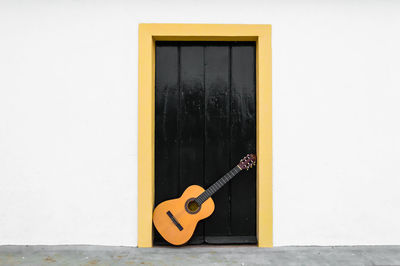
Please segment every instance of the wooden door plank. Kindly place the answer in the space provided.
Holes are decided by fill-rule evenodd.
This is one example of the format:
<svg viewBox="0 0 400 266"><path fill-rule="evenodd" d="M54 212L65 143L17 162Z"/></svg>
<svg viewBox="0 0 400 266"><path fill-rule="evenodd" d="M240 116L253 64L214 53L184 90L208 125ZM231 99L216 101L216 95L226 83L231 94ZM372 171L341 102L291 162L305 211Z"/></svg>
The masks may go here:
<svg viewBox="0 0 400 266"><path fill-rule="evenodd" d="M229 148L230 136L229 116L230 110L230 46L211 45L205 47L205 186L207 187L211 185L227 172L230 170L230 146ZM216 205L216 209L213 214L205 222L205 241L208 242L208 236L226 236L230 235L230 214L229 185L223 187L212 197Z"/></svg>
<svg viewBox="0 0 400 266"><path fill-rule="evenodd" d="M180 141L180 186L182 190L193 184L204 186L204 96L204 46L198 46L184 45L180 47L180 83L181 89L180 106L181 120L180 118L181 128L181 135L183 136ZM198 224L194 234L195 238L191 242L203 238L204 231L203 221Z"/></svg>
<svg viewBox="0 0 400 266"><path fill-rule="evenodd" d="M255 72L255 45L232 45L231 58L231 68L232 72L231 77L231 143L231 163L234 164L246 154L256 152L256 101L255 97L256 93ZM244 236L255 235L256 223L256 172L254 168L250 171L245 171L231 181L231 218L232 234L236 236Z"/></svg>
<svg viewBox="0 0 400 266"><path fill-rule="evenodd" d="M155 105L155 205L166 200L180 196L179 185L179 161L180 155L179 150L179 81L178 72L179 58L177 46L161 46L157 45L156 50ZM161 242L165 242L155 229L154 240L156 243Z"/></svg>

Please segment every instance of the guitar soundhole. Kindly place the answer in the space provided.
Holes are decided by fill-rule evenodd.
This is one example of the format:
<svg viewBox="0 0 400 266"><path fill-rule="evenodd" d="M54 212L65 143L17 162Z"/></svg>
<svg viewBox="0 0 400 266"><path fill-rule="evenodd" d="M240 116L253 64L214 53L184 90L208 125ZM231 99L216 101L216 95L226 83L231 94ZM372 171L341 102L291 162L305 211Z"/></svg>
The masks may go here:
<svg viewBox="0 0 400 266"><path fill-rule="evenodd" d="M192 199L188 199L185 205L185 208L188 213L193 214L198 213L200 211L201 207L195 200L194 198L190 198Z"/></svg>

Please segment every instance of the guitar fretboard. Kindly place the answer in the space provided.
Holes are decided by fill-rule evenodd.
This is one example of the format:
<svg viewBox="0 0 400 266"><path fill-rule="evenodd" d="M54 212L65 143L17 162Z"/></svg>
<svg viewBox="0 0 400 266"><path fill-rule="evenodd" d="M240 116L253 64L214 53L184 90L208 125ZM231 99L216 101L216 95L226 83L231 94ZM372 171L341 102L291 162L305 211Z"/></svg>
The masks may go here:
<svg viewBox="0 0 400 266"><path fill-rule="evenodd" d="M228 182L237 174L242 170L238 167L240 166L235 166L235 167L222 177L216 182L212 185L194 200L200 205L204 202L216 192L223 186Z"/></svg>

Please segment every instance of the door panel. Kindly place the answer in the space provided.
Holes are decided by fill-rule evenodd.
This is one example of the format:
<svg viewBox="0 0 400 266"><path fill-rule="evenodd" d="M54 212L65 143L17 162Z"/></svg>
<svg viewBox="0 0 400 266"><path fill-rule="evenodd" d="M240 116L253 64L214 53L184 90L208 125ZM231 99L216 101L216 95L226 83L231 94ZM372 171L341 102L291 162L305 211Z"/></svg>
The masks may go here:
<svg viewBox="0 0 400 266"><path fill-rule="evenodd" d="M181 117L180 159L180 188L183 193L185 188L193 184L204 186L204 103L204 47L200 46L182 46L180 49L180 80L181 88L180 111ZM204 228L202 220L195 229L194 236L189 243L203 243Z"/></svg>
<svg viewBox="0 0 400 266"><path fill-rule="evenodd" d="M155 204L179 196L187 186L194 184L200 185L206 188L217 180L236 164L245 154L255 152L256 145L255 94L255 42L156 42L155 123ZM195 235L189 243L256 243L256 186L256 174L254 170L242 172L213 196L216 207L215 212L197 227ZM155 232L155 245L167 243Z"/></svg>
<svg viewBox="0 0 400 266"><path fill-rule="evenodd" d="M231 90L232 97L231 104L231 164L235 164L243 155L243 151L256 151L256 111L255 94L256 90L255 77L255 46L251 47L232 47L231 62L232 67ZM234 178L231 182L231 203L233 207L231 213L231 225L232 235L239 236L247 236L256 235L256 220L251 217L256 217L256 183L255 170L250 171L244 171L240 178ZM246 192L246 196L242 195Z"/></svg>
<svg viewBox="0 0 400 266"><path fill-rule="evenodd" d="M156 81L155 108L156 112L155 121L156 128L155 133L155 192L155 202L158 203L173 198L179 197L181 193L180 184L180 169L179 165L180 159L180 111L175 107L180 106L179 101L179 54L178 47L172 47L166 46L157 48ZM155 243L163 239L155 229L154 232L154 237Z"/></svg>
<svg viewBox="0 0 400 266"><path fill-rule="evenodd" d="M229 163L230 145L229 141L230 131L229 119L230 107L230 67L229 63L230 53L230 46L214 46L210 45L205 47L205 83L206 87L205 108L205 187L212 185L216 180L220 176L227 172L232 168ZM230 235L230 216L229 185L226 185L213 195L213 200L219 204L215 207L219 209L205 222L206 241L208 236L223 236Z"/></svg>

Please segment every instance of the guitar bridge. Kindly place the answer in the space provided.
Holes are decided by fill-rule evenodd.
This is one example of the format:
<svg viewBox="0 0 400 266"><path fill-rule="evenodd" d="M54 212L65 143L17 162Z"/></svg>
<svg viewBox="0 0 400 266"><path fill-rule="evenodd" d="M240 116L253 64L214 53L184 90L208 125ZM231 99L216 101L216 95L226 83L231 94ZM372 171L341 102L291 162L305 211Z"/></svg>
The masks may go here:
<svg viewBox="0 0 400 266"><path fill-rule="evenodd" d="M183 229L183 227L181 225L176 219L170 211L167 211L167 214L172 221L179 230L182 231Z"/></svg>

